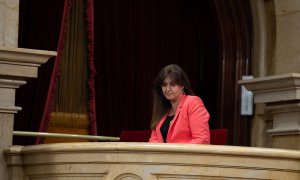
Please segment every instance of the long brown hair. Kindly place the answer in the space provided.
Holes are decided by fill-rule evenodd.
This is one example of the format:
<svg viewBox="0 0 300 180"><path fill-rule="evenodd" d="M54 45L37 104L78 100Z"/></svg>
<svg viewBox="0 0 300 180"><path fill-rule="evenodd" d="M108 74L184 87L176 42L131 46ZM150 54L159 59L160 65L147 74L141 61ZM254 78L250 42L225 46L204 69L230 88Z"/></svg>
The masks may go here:
<svg viewBox="0 0 300 180"><path fill-rule="evenodd" d="M171 106L171 105L170 101L165 98L162 91L161 87L166 77L168 77L173 80L172 81L178 85L183 86L185 86L183 90L185 94L190 95L194 95L194 93L191 88L190 82L184 70L179 66L175 64L171 64L164 67L158 74L154 82L153 97L153 102L152 117L150 126L152 130L153 129L154 129L163 116L170 110Z"/></svg>

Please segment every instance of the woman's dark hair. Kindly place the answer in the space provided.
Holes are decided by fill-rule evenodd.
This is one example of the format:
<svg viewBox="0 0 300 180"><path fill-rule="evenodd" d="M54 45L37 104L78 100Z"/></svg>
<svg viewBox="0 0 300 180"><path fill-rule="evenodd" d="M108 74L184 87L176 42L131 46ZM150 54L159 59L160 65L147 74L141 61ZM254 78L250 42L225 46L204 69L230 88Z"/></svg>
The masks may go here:
<svg viewBox="0 0 300 180"><path fill-rule="evenodd" d="M170 110L171 106L171 105L170 101L165 98L162 91L161 87L166 77L168 77L176 84L181 86L185 86L183 90L185 94L190 95L194 95L194 92L192 91L190 83L188 78L186 74L183 69L179 66L175 64L171 64L164 67L158 74L154 82L153 99L153 106L152 113L151 126L150 124L151 129L154 129L163 116Z"/></svg>

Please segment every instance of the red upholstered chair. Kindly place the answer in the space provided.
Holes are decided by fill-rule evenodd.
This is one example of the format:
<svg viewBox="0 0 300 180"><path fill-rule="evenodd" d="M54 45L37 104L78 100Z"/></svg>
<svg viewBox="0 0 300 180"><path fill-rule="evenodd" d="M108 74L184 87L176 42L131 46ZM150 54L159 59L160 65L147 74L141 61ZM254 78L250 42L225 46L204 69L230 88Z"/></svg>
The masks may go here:
<svg viewBox="0 0 300 180"><path fill-rule="evenodd" d="M120 136L120 142L148 142L151 135L151 130L122 130ZM210 132L211 144L214 145L225 145L227 140L227 129L211 129Z"/></svg>
<svg viewBox="0 0 300 180"><path fill-rule="evenodd" d="M151 135L152 130L123 130L122 132L121 130L120 138L120 142L148 142Z"/></svg>
<svg viewBox="0 0 300 180"><path fill-rule="evenodd" d="M225 145L227 141L227 129L211 129L210 132L210 140L212 145Z"/></svg>

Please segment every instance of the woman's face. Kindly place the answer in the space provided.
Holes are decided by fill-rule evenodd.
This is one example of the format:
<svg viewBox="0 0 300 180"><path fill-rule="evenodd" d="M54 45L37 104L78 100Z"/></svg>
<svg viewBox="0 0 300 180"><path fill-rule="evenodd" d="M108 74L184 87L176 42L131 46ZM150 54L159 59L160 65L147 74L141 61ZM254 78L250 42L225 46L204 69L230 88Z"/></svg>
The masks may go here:
<svg viewBox="0 0 300 180"><path fill-rule="evenodd" d="M171 80L170 77L167 76L164 80L162 86L161 86L163 94L164 94L165 98L171 101L176 101L180 98L183 93L183 90L184 86L182 86L178 85Z"/></svg>

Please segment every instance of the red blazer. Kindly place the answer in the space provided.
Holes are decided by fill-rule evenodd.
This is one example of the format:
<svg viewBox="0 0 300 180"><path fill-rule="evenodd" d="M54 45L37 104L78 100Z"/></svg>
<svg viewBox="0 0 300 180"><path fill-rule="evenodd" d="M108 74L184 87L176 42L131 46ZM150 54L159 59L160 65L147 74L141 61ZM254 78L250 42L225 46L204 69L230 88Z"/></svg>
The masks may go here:
<svg viewBox="0 0 300 180"><path fill-rule="evenodd" d="M210 116L205 107L201 99L197 96L183 95L180 100L174 118L171 123L169 129L166 140L167 143L184 143L205 144L210 144L210 134L208 121ZM153 128L149 142L164 143L163 138L160 129L162 125L165 120L167 115L165 115L158 124L154 130Z"/></svg>

